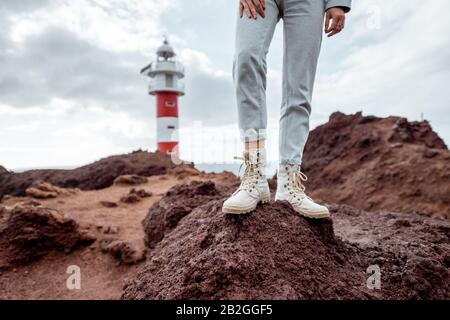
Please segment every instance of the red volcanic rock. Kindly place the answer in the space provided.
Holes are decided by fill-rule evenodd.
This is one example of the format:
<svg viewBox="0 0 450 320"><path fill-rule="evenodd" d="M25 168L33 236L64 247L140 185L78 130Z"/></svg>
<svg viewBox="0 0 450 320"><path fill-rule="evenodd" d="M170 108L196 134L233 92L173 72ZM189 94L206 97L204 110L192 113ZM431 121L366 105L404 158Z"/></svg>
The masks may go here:
<svg viewBox="0 0 450 320"><path fill-rule="evenodd" d="M258 207L254 212L246 215L226 215L221 212L223 199L214 199L227 193L225 189L219 190L221 186L206 182L175 186L161 200L161 204L152 206L144 223L149 250L146 264L133 280L125 285L122 299L446 299L450 298L450 283L447 271L450 223L415 213L407 214L368 212L348 206L329 205L332 215L338 226L338 235L335 235L332 219L309 220L299 216L286 202L277 202ZM367 267L376 265L381 268L382 276L381 289L372 290L367 287ZM186 210L176 210L182 203L186 203ZM388 223L391 219L399 223ZM228 194L234 188L228 187Z"/></svg>
<svg viewBox="0 0 450 320"><path fill-rule="evenodd" d="M32 170L21 173L3 172L0 171L0 198L5 195L24 196L27 188L37 181L43 181L48 182L56 186L67 188L78 188L82 190L92 190L105 188L111 186L116 178L123 175L149 176L156 175L165 174L169 168L174 166L169 156L157 152L153 153L142 151L136 151L129 154L108 157L100 160L88 165L71 170Z"/></svg>
<svg viewBox="0 0 450 320"><path fill-rule="evenodd" d="M309 178L307 185L308 192L315 198L330 202L343 203L367 210L421 211L450 218L450 152L442 140L432 130L428 122L408 122L405 118L393 117L382 118L372 117L365 117L360 113L349 115L333 113L328 123L318 127L311 132L304 154L303 168Z"/></svg>
<svg viewBox="0 0 450 320"><path fill-rule="evenodd" d="M123 175L118 177L114 180L114 184L119 185L137 185L145 183L149 180L145 177L140 176L136 175Z"/></svg>
<svg viewBox="0 0 450 320"><path fill-rule="evenodd" d="M67 253L72 251L81 245L92 243L95 239L87 233L80 231L77 223L73 220L65 217L58 211L40 206L39 204L30 203L28 204L20 204L11 209L0 207L0 269L3 269L25 264L42 257L52 251L61 251Z"/></svg>
<svg viewBox="0 0 450 320"><path fill-rule="evenodd" d="M122 264L134 264L144 260L145 256L145 250L140 250L134 245L127 241L117 240L113 241L102 250L108 252L116 259Z"/></svg>
<svg viewBox="0 0 450 320"><path fill-rule="evenodd" d="M189 184L185 184L171 188L159 202L152 206L143 222L145 233L145 242L148 247L153 248L164 236L164 234L173 229L183 217L187 215L196 207L209 201L221 198L228 193L230 189L221 185L217 185L211 181L202 182L194 181Z"/></svg>
<svg viewBox="0 0 450 320"><path fill-rule="evenodd" d="M75 194L80 190L74 189L70 189L62 188L54 186L49 183L45 182L40 182L42 183L37 183L26 189L25 194L32 198L40 199L44 199L55 198L61 196L67 196Z"/></svg>

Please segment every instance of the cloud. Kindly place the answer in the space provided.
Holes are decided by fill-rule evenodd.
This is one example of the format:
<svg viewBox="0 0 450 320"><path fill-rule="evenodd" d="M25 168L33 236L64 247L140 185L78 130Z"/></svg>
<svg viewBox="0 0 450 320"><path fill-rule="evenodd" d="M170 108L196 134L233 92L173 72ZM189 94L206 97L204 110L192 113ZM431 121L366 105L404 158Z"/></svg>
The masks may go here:
<svg viewBox="0 0 450 320"><path fill-rule="evenodd" d="M2 67L0 71L0 91L2 102L18 107L25 107L45 105L54 98L71 99L81 102L90 101L96 101L105 107L125 103L133 96L137 96L140 80L138 72L139 68L139 62L145 59L138 54L119 54L95 47L75 34L65 29L51 27L39 34L28 37L24 42L1 52Z"/></svg>
<svg viewBox="0 0 450 320"><path fill-rule="evenodd" d="M367 114L374 114L382 116L393 115L405 116L412 120L419 120L422 112L444 139L449 143L450 139L449 123L450 119L447 110L450 100L448 96L442 93L446 91L446 85L450 80L450 63L447 52L450 46L450 40L442 30L450 29L450 20L437 18L447 2L438 0L431 5L420 1L410 1L406 8L401 2L377 1L355 2L353 18L348 21L347 33L343 37L343 46L336 44L337 38L327 43L322 57L315 98L315 107L326 115L337 109L349 112L362 110ZM374 11L379 15L379 29L369 29L367 23ZM336 54L341 59L335 59ZM369 10L376 7L378 10Z"/></svg>
<svg viewBox="0 0 450 320"><path fill-rule="evenodd" d="M32 0L4 0L0 2L0 11L6 11L10 13L13 12L15 13L30 12L40 8L44 8L48 6L50 1L51 0L38 0L40 1Z"/></svg>
<svg viewBox="0 0 450 320"><path fill-rule="evenodd" d="M190 121L202 120L206 125L217 125L233 123L237 121L237 112L234 96L234 92L231 74L218 70L214 69L213 65L209 59L204 53L191 49L185 49L180 54L180 58L186 66L187 73L185 82L187 94L181 101L180 117L185 120Z"/></svg>

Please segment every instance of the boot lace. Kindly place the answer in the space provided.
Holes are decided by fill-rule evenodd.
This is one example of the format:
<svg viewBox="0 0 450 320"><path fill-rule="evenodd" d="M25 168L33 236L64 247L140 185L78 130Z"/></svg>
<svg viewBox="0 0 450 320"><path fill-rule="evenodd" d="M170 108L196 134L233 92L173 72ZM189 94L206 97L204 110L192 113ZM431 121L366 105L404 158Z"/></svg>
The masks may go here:
<svg viewBox="0 0 450 320"><path fill-rule="evenodd" d="M288 189L290 194L293 195L294 199L301 201L305 199L306 198L310 200L313 200L305 194L306 187L302 184L308 180L307 176L302 172L300 171L294 171L291 176L288 180Z"/></svg>
<svg viewBox="0 0 450 320"><path fill-rule="evenodd" d="M256 185L258 181L262 176L258 163L255 163L251 161L247 158L239 157L234 157L234 159L241 160L243 161L239 169L239 174L243 165L244 167L245 165L245 169L243 174L241 178L241 183L239 187L236 191L236 193L241 190L251 191L256 188Z"/></svg>

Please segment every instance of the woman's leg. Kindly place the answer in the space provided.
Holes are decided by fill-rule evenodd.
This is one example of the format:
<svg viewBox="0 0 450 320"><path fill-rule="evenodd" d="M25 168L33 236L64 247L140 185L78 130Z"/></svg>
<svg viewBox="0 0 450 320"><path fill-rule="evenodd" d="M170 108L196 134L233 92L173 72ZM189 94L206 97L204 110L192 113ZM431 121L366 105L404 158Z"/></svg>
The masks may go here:
<svg viewBox="0 0 450 320"><path fill-rule="evenodd" d="M281 200L288 201L299 214L312 218L325 218L330 216L327 208L314 202L310 197L306 196L303 182L308 179L300 170L303 150L309 134L309 118L311 111L311 100L322 36L322 29L325 6L324 1L312 0L284 0L284 45L283 78L283 101L281 110L280 129L280 164L277 175L277 190L275 200Z"/></svg>
<svg viewBox="0 0 450 320"><path fill-rule="evenodd" d="M267 120L265 91L266 87L266 56L277 23L280 17L278 6L276 0L266 0L265 18L258 16L256 20L245 17L238 18L236 38L236 51L233 70L239 118L239 126L242 140L245 147L244 157L245 169L239 188L223 204L222 211L231 214L243 214L254 210L258 203L270 201L270 192L265 174L265 154L264 145Z"/></svg>
<svg viewBox="0 0 450 320"><path fill-rule="evenodd" d="M255 140L257 141L246 142L244 143L245 151L249 151L261 149L265 149L265 140Z"/></svg>
<svg viewBox="0 0 450 320"><path fill-rule="evenodd" d="M278 5L278 0L266 0L266 6L265 17L258 16L257 19L250 19L245 15L241 18L238 14L236 33L235 53L233 67L233 74L238 112L240 135L243 142L249 143L266 138L267 115L266 106L266 57L274 32L276 25L280 18L280 13Z"/></svg>
<svg viewBox="0 0 450 320"><path fill-rule="evenodd" d="M324 1L312 0L285 0L283 17L284 25L284 48L283 71L283 95L280 119L279 147L280 163L285 164L301 164L303 150L309 134L309 119L311 111L311 101L317 65L322 39L322 31L324 16Z"/></svg>

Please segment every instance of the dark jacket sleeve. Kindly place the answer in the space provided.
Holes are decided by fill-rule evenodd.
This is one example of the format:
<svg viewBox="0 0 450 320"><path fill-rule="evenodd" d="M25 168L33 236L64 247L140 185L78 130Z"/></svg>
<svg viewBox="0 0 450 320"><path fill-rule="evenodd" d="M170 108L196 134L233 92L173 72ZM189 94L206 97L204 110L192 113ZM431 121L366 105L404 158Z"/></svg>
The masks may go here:
<svg viewBox="0 0 450 320"><path fill-rule="evenodd" d="M336 7L342 7L346 13L350 11L351 7L351 4L352 0L325 0L326 5L325 9L328 10L329 8Z"/></svg>

